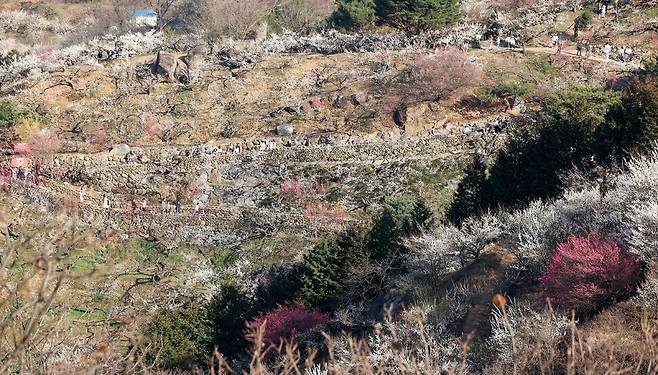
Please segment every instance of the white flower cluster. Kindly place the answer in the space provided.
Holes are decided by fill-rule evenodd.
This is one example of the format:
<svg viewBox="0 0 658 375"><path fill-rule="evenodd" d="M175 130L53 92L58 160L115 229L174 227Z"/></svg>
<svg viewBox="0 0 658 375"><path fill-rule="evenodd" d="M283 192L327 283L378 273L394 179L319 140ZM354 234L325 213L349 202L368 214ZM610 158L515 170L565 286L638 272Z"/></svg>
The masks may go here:
<svg viewBox="0 0 658 375"><path fill-rule="evenodd" d="M5 89L11 85L19 84L26 81L32 81L46 78L49 73L61 70L69 66L82 63L92 65L98 64L101 60L124 58L151 53L162 47L165 42L163 34L158 32L151 31L144 33L138 32L125 34L120 36L109 35L95 38L88 42L61 48L54 49L46 53L38 49L26 54L21 54L12 62L0 66L0 89ZM0 51L7 49L11 45L7 44L4 48L1 44Z"/></svg>
<svg viewBox="0 0 658 375"><path fill-rule="evenodd" d="M336 359L331 365L331 372L342 373L356 373L359 368L372 368L374 373L389 374L417 373L423 369L440 369L439 373L458 373L467 371L462 364L461 357L463 350L461 345L442 329L431 325L428 316L431 312L431 307L415 306L404 312L400 318L395 320L388 319L381 325L376 326L374 333L370 334L367 340L368 347L351 345L350 340L344 337L338 338L331 347Z"/></svg>
<svg viewBox="0 0 658 375"><path fill-rule="evenodd" d="M62 34L72 30L72 26L67 23L60 20L49 20L41 16L20 10L21 11L0 11L0 32L13 32L28 35L41 34L47 32Z"/></svg>
<svg viewBox="0 0 658 375"><path fill-rule="evenodd" d="M498 360L506 364L512 363L520 350L531 348L536 351L535 355L539 356L544 352L554 349L568 332L570 324L569 319L563 316L557 315L549 311L537 312L526 306L512 303L503 311L493 310L491 318L492 333L488 340L498 353Z"/></svg>

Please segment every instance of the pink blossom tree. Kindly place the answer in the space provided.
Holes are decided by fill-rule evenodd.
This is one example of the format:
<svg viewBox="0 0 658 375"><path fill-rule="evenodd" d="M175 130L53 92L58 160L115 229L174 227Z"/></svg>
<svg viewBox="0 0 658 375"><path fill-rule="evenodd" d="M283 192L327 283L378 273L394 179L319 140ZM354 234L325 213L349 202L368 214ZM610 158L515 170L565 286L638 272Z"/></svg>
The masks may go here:
<svg viewBox="0 0 658 375"><path fill-rule="evenodd" d="M291 308L280 307L248 322L246 336L252 343L256 343L255 337L253 337L253 332L264 325L262 341L266 353L270 352L284 341L289 341L294 340L297 335L308 331L318 326L326 323L328 319L325 315L316 310L308 310L302 305Z"/></svg>
<svg viewBox="0 0 658 375"><path fill-rule="evenodd" d="M640 268L632 255L620 247L620 245L597 232L593 232L586 236L572 236L568 238L567 242L559 244L545 272L539 279L549 299L556 304L571 308L583 313L590 312L633 292L640 278Z"/></svg>
<svg viewBox="0 0 658 375"><path fill-rule="evenodd" d="M442 50L438 50L433 54L418 58L407 70L407 76L402 88L403 101L407 104L411 104L419 102L444 98L460 89L469 87L483 78L483 70L477 63L473 62L467 53L454 47Z"/></svg>

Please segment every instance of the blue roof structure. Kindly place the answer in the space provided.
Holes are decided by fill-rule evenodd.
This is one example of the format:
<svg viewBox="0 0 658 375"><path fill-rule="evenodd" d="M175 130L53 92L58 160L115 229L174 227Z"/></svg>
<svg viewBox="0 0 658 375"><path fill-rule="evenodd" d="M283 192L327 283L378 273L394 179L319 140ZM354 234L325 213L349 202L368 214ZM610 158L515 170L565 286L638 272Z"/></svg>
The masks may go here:
<svg viewBox="0 0 658 375"><path fill-rule="evenodd" d="M133 10L129 11L129 14L134 17L157 17L157 13L155 10L151 9L140 9L138 10Z"/></svg>

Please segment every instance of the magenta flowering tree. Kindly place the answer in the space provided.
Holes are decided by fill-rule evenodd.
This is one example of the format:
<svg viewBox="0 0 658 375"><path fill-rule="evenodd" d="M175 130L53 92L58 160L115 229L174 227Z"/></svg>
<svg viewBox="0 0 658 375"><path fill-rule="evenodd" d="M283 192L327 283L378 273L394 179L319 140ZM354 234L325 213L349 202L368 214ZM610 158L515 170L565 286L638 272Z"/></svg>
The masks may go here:
<svg viewBox="0 0 658 375"><path fill-rule="evenodd" d="M631 254L625 250L616 242L606 238L598 232L592 232L587 236L571 236L565 243L559 244L545 272L539 279L548 297L552 302L562 306L572 308L582 313L590 312L633 292L636 287L641 275L639 266Z"/></svg>
<svg viewBox="0 0 658 375"><path fill-rule="evenodd" d="M313 328L326 323L328 319L324 314L316 310L307 310L302 304L296 307L288 308L280 306L276 309L254 319L247 323L247 336L250 341L254 342L252 332L264 325L263 335L262 340L267 353L284 341L292 341L297 335L308 331Z"/></svg>

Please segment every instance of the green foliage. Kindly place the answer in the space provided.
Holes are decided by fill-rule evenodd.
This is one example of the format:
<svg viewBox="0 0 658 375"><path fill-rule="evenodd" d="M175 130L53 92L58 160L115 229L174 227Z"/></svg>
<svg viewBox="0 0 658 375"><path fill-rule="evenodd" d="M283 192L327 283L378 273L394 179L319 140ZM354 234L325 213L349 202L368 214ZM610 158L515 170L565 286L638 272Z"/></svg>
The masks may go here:
<svg viewBox="0 0 658 375"><path fill-rule="evenodd" d="M647 71L641 77L633 80L623 92L622 101L611 113L610 118L599 135L599 157L603 159L607 158L620 159L634 152L648 150L658 139L658 74Z"/></svg>
<svg viewBox="0 0 658 375"><path fill-rule="evenodd" d="M17 125L26 119L34 119L36 116L32 112L18 108L12 101L7 99L0 101L0 129L8 129L13 127Z"/></svg>
<svg viewBox="0 0 658 375"><path fill-rule="evenodd" d="M524 97L528 96L531 92L532 88L529 84L525 83L513 82L505 82L495 85L497 86L481 88L478 93L486 96L490 96L499 98L506 97Z"/></svg>
<svg viewBox="0 0 658 375"><path fill-rule="evenodd" d="M193 304L176 310L163 310L157 313L150 323L145 333L148 350L146 354L146 363L154 363L161 368L187 368L192 364L203 363L208 355L212 353L213 333L213 325L209 315L209 309L205 305ZM147 350L145 345L142 350Z"/></svg>
<svg viewBox="0 0 658 375"><path fill-rule="evenodd" d="M168 256L169 252L167 248L163 245L156 241L145 239L140 237L133 240L130 245L131 250L135 253L136 257L141 261L153 262L160 261Z"/></svg>
<svg viewBox="0 0 658 375"><path fill-rule="evenodd" d="M430 210L422 200L410 195L402 194L390 198L385 201L383 211L380 217L376 221L370 234L370 241L369 246L373 259L382 259L396 257L403 251L403 246L399 243L402 239L411 235L418 234L423 228L427 228L432 224L433 220L432 214Z"/></svg>
<svg viewBox="0 0 658 375"><path fill-rule="evenodd" d="M457 23L461 16L459 0L339 0L337 9L332 16L330 21L336 27L346 29L354 29L371 27L376 23L392 26L402 30L413 32L449 27Z"/></svg>
<svg viewBox="0 0 658 375"><path fill-rule="evenodd" d="M511 98L526 97L531 94L532 88L528 83L508 82L504 82L492 87L485 87L478 89L476 93L478 98L484 103L493 104L499 99L503 99L507 100Z"/></svg>
<svg viewBox="0 0 658 375"><path fill-rule="evenodd" d="M383 22L397 28L415 32L452 26L458 22L461 16L459 1L455 0L380 0L378 3L378 14Z"/></svg>
<svg viewBox="0 0 658 375"><path fill-rule="evenodd" d="M347 275L345 267L346 264L345 249L341 248L335 238L330 238L319 241L307 255L304 260L303 269L300 279L301 285L301 296L305 302L315 307L326 307L335 302L339 296L342 281Z"/></svg>
<svg viewBox="0 0 658 375"><path fill-rule="evenodd" d="M467 168L464 176L459 185L453 202L447 213L447 218L453 222L461 222L472 213L478 213L483 211L484 203L483 191L486 181L486 166L482 157L476 156Z"/></svg>
<svg viewBox="0 0 658 375"><path fill-rule="evenodd" d="M375 0L339 0L337 9L330 18L330 23L338 28L345 29L356 29L367 28L373 26L376 20L376 7Z"/></svg>
<svg viewBox="0 0 658 375"><path fill-rule="evenodd" d="M576 85L547 96L542 103L542 111L537 123L519 127L513 130L509 137L505 148L499 152L484 179L481 164L474 164L458 187L458 192L450 211L450 219L459 222L469 215L476 215L487 209L495 209L501 206L518 206L535 199L554 197L561 191L562 185L560 174L575 167L580 168L586 167L598 148L598 142L609 112L620 103L620 95L596 85Z"/></svg>
<svg viewBox="0 0 658 375"><path fill-rule="evenodd" d="M541 114L545 117L543 121L550 127L554 126L566 130L582 131L585 137L590 140L600 125L603 124L610 109L621 102L619 93L609 90L605 90L602 86L594 84L588 84L584 85L575 85L563 90L548 95L542 102L542 110Z"/></svg>
<svg viewBox="0 0 658 375"><path fill-rule="evenodd" d="M212 338L214 343L222 353L230 358L236 357L247 347L247 343L244 337L243 332L245 328L245 322L258 313L252 300L234 283L228 283L223 285L219 294L214 297L208 306L208 315L213 334Z"/></svg>
<svg viewBox="0 0 658 375"><path fill-rule="evenodd" d="M574 33L576 37L578 36L578 32L582 30L584 30L592 24L593 19L593 15L591 10L590 9L586 9L575 19L574 24Z"/></svg>

